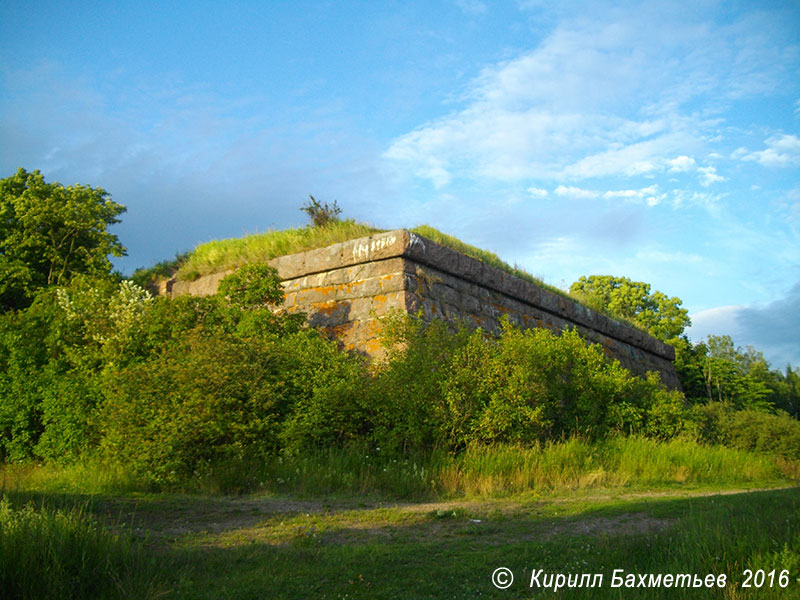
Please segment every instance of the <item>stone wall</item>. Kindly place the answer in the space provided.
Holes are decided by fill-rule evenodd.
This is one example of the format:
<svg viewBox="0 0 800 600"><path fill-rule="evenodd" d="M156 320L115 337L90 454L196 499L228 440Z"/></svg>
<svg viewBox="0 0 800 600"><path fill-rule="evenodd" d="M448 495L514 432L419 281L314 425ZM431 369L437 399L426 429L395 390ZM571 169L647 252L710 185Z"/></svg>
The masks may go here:
<svg viewBox="0 0 800 600"><path fill-rule="evenodd" d="M284 311L307 313L311 325L322 327L340 340L346 348L375 356L380 354L380 319L394 309L415 312L421 310L426 318L466 318L487 331L497 331L502 314L521 327L545 327L559 331L574 326L586 340L600 344L608 355L618 359L625 367L638 375L655 369L669 387L680 388L673 364L674 352L671 347L641 331L607 317L560 295L520 279L406 230L396 230L315 250L277 258L269 262L278 270L285 289ZM189 294L206 295L215 293L219 281L227 272L202 277L192 282L171 281L165 291L173 295Z"/></svg>

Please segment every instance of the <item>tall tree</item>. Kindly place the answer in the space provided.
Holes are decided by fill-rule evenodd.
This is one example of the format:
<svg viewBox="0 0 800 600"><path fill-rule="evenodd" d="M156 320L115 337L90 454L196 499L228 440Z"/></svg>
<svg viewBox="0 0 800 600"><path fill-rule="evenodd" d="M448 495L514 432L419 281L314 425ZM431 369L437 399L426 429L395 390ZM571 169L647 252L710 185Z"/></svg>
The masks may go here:
<svg viewBox="0 0 800 600"><path fill-rule="evenodd" d="M767 383L770 373L768 364L761 353L750 345L744 350L735 347L731 336L715 336L709 335L706 344L708 353L705 359L703 370L709 400L732 403L738 408L772 409L773 405L771 399L774 395Z"/></svg>
<svg viewBox="0 0 800 600"><path fill-rule="evenodd" d="M111 269L109 255L122 256L126 253L115 234L108 233L107 227L120 221L116 218L126 210L124 206L112 201L105 190L77 184L66 187L56 182L47 184L38 169L30 173L20 168L14 176L0 180L0 311L23 308L29 305L37 289L50 285L64 285L76 274L81 273L95 276L109 274Z"/></svg>
<svg viewBox="0 0 800 600"><path fill-rule="evenodd" d="M632 321L647 330L654 336L663 340L677 338L691 322L686 309L681 308L682 301L676 297L671 298L659 291L651 292L650 284L633 281L625 277L604 276L594 275L589 277L583 276L569 288L571 293L582 298L591 306L607 310L616 315Z"/></svg>

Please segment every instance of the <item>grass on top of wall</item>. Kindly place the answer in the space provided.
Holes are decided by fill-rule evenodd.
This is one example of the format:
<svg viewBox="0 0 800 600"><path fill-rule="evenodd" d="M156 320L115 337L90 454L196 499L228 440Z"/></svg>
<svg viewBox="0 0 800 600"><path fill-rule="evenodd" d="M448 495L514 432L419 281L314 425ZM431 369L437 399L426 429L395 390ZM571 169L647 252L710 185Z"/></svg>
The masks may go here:
<svg viewBox="0 0 800 600"><path fill-rule="evenodd" d="M251 263L268 261L277 257L328 246L337 243L368 236L385 231L351 220L333 222L323 227L306 226L306 227L252 234L244 237L216 240L198 245L191 253L176 273L177 278L183 280L193 280L203 275L235 268Z"/></svg>
<svg viewBox="0 0 800 600"><path fill-rule="evenodd" d="M468 244L453 236L448 235L428 225L423 224L410 230L419 235L465 255L475 258L488 265L508 273L518 278L563 296L578 301L565 291L545 283L539 278L516 266L512 266L501 259L494 253Z"/></svg>
<svg viewBox="0 0 800 600"><path fill-rule="evenodd" d="M337 243L385 232L384 230L350 220L333 222L323 227L310 226L253 234L238 238L216 240L198 245L192 252L173 262L178 268L176 274L177 279L192 281L202 276L240 267L248 263L265 262L277 257L324 247ZM548 284L517 266L511 266L492 252L473 246L428 225L424 224L409 230L417 234L458 252L477 259L488 265L508 273L518 278L585 305L583 301L558 288ZM137 283L144 285L142 280L159 274L154 268L137 271ZM599 310L610 317L641 330L640 326L627 319L622 318L606 310Z"/></svg>
<svg viewBox="0 0 800 600"><path fill-rule="evenodd" d="M188 256L183 258L176 275L179 280L192 280L204 275L239 267L245 264L268 261L277 257L328 246L337 243L381 233L386 231L350 220L331 222L323 227L310 226L253 234L238 238L216 240L198 245ZM564 295L563 291L543 283L540 279L517 267L513 267L499 258L496 254L465 243L428 225L424 224L409 230L415 233L458 252L477 259L489 265L522 279Z"/></svg>

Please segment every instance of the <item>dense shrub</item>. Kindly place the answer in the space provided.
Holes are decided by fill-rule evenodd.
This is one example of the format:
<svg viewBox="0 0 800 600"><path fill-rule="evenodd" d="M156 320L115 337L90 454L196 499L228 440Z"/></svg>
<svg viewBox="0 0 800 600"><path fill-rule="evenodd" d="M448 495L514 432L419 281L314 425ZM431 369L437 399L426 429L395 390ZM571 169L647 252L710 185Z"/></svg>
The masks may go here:
<svg viewBox="0 0 800 600"><path fill-rule="evenodd" d="M784 411L777 411L773 414L758 410L736 410L730 404L720 403L711 403L704 405L699 405L694 408L693 414L697 429L698 438L706 443L723 444L736 448L780 455L792 459L800 459L800 422Z"/></svg>
<svg viewBox="0 0 800 600"><path fill-rule="evenodd" d="M376 412L370 396L370 380L366 372L366 364L360 357L348 355L338 349L337 344L309 332L284 339L285 353L292 358L294 369L287 374L299 392L281 427L280 440L284 452L293 453L313 449L347 446L354 443L359 443L368 438L374 426Z"/></svg>
<svg viewBox="0 0 800 600"><path fill-rule="evenodd" d="M130 466L137 473L159 484L171 484L196 474L200 475L217 463L236 458L261 457L276 453L285 446L294 447L337 441L353 420L338 421L328 416L336 410L324 401L351 388L350 381L358 376L353 364L328 341L312 330L305 330L283 337L274 335L256 340L244 340L230 335L212 334L198 330L150 360L132 365L116 374L107 391L107 398L101 420L104 424L103 448L106 458Z"/></svg>
<svg viewBox="0 0 800 600"><path fill-rule="evenodd" d="M107 278L93 279L77 275L67 287L42 289L27 310L0 315L0 450L7 459L18 460L34 456L62 461L71 460L97 443L96 410L102 402L103 375L144 356L144 328L152 300L142 289L128 282L115 282Z"/></svg>
<svg viewBox="0 0 800 600"><path fill-rule="evenodd" d="M42 291L28 310L0 315L0 451L6 461L34 457L63 462L93 454L158 486L173 485L198 476L216 489L233 489L225 482L258 471L265 458L339 447L369 449L383 456L418 456L497 444L528 445L576 436L590 441L614 433L668 439L687 433L706 441L800 458L800 424L787 415L701 404L690 409L682 393L666 390L656 373L637 378L571 330L557 334L545 329L520 330L506 322L498 337L456 322L434 321L398 314L385 322L386 359L371 366L302 324L302 316L272 311L282 298L279 277L267 264L245 267L222 281L218 295L207 297L153 298L129 282L75 278L69 287Z"/></svg>
<svg viewBox="0 0 800 600"><path fill-rule="evenodd" d="M46 319L34 315L35 307L23 313L7 313L0 316L0 453L5 460L21 460L30 456L42 430L40 390L44 383L40 378L41 370L48 361L42 341L42 334L47 328Z"/></svg>
<svg viewBox="0 0 800 600"><path fill-rule="evenodd" d="M655 373L645 379L634 377L616 362L607 358L600 347L589 345L573 330L558 335L543 329L520 330L506 323L499 338L455 324L436 322L426 325L418 318L397 316L391 324L393 350L377 375L373 387L376 424L373 434L374 443L391 451L423 451L438 447L456 450L475 443L528 443L578 434L596 438L611 430L669 437L681 430L685 411L681 394L666 391Z"/></svg>
<svg viewBox="0 0 800 600"><path fill-rule="evenodd" d="M385 341L388 351L385 362L376 366L376 372L370 387L371 404L374 408L374 428L372 434L373 443L385 451L406 454L426 451L442 441L444 435L442 409L443 386L449 378L454 355L468 343L471 334L463 325L436 320L427 325L419 318L397 313L384 323Z"/></svg>

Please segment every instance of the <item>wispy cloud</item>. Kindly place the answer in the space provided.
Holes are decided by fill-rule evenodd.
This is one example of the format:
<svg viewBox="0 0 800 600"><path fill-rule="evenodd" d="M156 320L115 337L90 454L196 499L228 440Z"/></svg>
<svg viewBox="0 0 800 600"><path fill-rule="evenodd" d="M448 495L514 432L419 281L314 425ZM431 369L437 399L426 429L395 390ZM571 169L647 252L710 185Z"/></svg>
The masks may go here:
<svg viewBox="0 0 800 600"><path fill-rule="evenodd" d="M394 139L383 156L390 162L441 188L458 180L486 179L497 182L513 182L528 179L574 182L578 180L605 177L635 178L666 172L677 174L696 169L695 154L710 154L712 141L721 139L721 113L728 102L778 86L785 64L770 62L782 49L763 36L753 35L740 23L708 29L672 13L666 23L652 4L648 9L616 20L579 18L562 22L536 49L494 66L486 67L464 94L465 106ZM713 167L702 167L701 182L706 186L723 180ZM782 159L766 154L760 160L774 163ZM775 140L783 148L788 140Z"/></svg>
<svg viewBox="0 0 800 600"><path fill-rule="evenodd" d="M579 199L585 200L599 198L601 194L595 191L583 189L573 186L568 186L560 185L554 190L554 194L560 197Z"/></svg>
<svg viewBox="0 0 800 600"><path fill-rule="evenodd" d="M714 194L706 192L701 192L689 190L672 190L672 205L674 208L693 207L699 207L703 208L712 214L716 214L723 199L723 194Z"/></svg>
<svg viewBox="0 0 800 600"><path fill-rule="evenodd" d="M584 200L591 200L600 198L613 201L620 200L627 202L640 203L644 202L649 206L656 206L667 197L667 194L661 192L658 185L652 185L647 187L636 189L611 190L603 192L572 186L559 185L554 191L554 195L565 198Z"/></svg>
<svg viewBox="0 0 800 600"><path fill-rule="evenodd" d="M657 184L643 188L637 189L618 190L608 191L603 194L604 199L624 199L628 201L640 202L643 201L649 206L655 206L661 203L667 196L664 192L662 194Z"/></svg>

